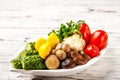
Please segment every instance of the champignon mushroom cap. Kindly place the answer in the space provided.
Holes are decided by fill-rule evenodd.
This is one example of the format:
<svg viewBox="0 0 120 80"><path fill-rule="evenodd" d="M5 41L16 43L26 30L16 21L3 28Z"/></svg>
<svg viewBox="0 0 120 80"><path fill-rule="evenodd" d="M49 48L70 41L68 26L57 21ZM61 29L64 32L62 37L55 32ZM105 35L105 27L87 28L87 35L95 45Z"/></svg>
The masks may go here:
<svg viewBox="0 0 120 80"><path fill-rule="evenodd" d="M57 50L55 53L55 54L60 60L64 60L67 56L65 52L62 50Z"/></svg>
<svg viewBox="0 0 120 80"><path fill-rule="evenodd" d="M57 69L59 67L60 63L59 58L58 60L57 56L53 55L50 55L50 57L49 55L45 61L45 65L46 65L48 69Z"/></svg>
<svg viewBox="0 0 120 80"><path fill-rule="evenodd" d="M62 50L66 51L64 52L69 52L70 50L70 45L66 43L63 43L62 48Z"/></svg>
<svg viewBox="0 0 120 80"><path fill-rule="evenodd" d="M60 44L57 44L55 49L58 50L58 49L62 49L62 47L63 43L58 43Z"/></svg>

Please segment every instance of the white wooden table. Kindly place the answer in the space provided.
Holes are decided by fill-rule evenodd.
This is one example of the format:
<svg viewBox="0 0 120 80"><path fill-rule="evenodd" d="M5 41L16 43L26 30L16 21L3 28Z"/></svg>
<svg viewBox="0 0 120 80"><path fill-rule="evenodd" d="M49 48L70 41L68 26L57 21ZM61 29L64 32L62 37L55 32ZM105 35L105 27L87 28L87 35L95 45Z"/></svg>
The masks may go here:
<svg viewBox="0 0 120 80"><path fill-rule="evenodd" d="M120 80L120 0L0 0L0 80L51 80ZM96 63L87 69L71 76L59 77L39 77L35 78L34 76L30 75L25 75L17 73L10 72L9 67L9 62L10 60L18 49L28 40L34 37L38 37L42 35L47 35L47 33L53 29L57 29L60 25L60 23L64 22L64 23L71 20L76 21L78 20L81 19L85 20L92 30L92 32L98 29L102 29L106 31L109 35L109 39L108 48L104 56Z"/></svg>

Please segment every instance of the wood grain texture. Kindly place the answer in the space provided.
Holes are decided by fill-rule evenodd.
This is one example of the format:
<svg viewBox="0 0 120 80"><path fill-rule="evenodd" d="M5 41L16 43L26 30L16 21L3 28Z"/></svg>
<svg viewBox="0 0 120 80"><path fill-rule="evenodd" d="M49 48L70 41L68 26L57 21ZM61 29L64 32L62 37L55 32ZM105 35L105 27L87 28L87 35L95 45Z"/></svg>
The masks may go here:
<svg viewBox="0 0 120 80"><path fill-rule="evenodd" d="M119 55L120 46L120 0L58 0L8 0L0 0L0 80L52 80L120 80L120 69L119 71L120 65L120 53ZM40 37L38 36L46 35L53 29L58 29L60 24L64 22L64 23L71 20L78 21L76 20L82 19L86 21L92 30L93 33L96 29L102 29L106 31L108 33L109 37L108 48L103 58L102 58L96 63L87 69L84 70L76 74L68 76L62 77L36 77L31 75L27 75L16 73L10 72L9 67L9 62L10 60L18 49L27 41L35 37Z"/></svg>

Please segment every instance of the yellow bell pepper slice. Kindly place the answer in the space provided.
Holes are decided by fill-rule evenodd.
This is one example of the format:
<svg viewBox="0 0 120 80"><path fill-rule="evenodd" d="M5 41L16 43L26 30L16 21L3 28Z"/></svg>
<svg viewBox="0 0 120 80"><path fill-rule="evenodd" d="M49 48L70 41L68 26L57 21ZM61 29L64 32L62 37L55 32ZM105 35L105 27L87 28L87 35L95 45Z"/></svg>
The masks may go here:
<svg viewBox="0 0 120 80"><path fill-rule="evenodd" d="M47 42L49 42L50 43L52 48L54 48L59 42L60 44L60 41L58 37L55 33L52 32L48 37L46 41Z"/></svg>
<svg viewBox="0 0 120 80"><path fill-rule="evenodd" d="M41 46L45 43L45 39L43 38L39 38L35 43L35 49L38 51Z"/></svg>
<svg viewBox="0 0 120 80"><path fill-rule="evenodd" d="M43 44L39 49L39 56L44 59L49 55L51 50L51 46L50 43L46 42L48 43Z"/></svg>

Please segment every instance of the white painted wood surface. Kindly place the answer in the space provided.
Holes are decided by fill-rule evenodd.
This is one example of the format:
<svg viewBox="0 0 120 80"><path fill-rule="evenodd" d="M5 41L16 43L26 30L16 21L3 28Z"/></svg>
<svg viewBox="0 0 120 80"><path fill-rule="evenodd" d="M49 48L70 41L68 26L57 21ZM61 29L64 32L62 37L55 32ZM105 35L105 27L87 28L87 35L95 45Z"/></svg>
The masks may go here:
<svg viewBox="0 0 120 80"><path fill-rule="evenodd" d="M120 0L0 0L0 80L32 80L30 79L39 80L120 80L120 44ZM102 29L106 31L109 35L109 39L108 48L103 58L102 58L96 63L89 68L84 70L84 71L78 73L70 76L60 77L36 77L29 75L25 75L17 73L10 72L9 69L9 61L18 49L28 40L34 37L38 37L42 35L47 35L47 33L53 29L57 29L59 27L60 23L64 22L64 23L70 20L76 21L80 19L82 19L86 21L92 30L92 32L98 29Z"/></svg>

